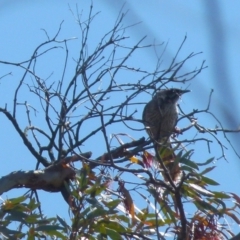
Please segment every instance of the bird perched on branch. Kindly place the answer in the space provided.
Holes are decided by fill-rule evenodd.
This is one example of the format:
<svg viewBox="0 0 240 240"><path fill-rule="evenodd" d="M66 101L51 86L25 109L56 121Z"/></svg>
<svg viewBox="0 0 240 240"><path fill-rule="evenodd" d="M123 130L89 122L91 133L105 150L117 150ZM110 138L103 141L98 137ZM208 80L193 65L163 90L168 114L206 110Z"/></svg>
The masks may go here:
<svg viewBox="0 0 240 240"><path fill-rule="evenodd" d="M168 89L159 90L154 96L151 101L147 103L144 109L142 117L147 132L150 137L153 141L155 146L156 151L156 155L160 156L168 170L173 181L176 179L179 174L180 168L175 166L173 170L173 164L175 156L171 147L170 140L171 134L175 131L175 127L177 122L178 114L177 103L182 94L189 92L189 90L184 90L174 88Z"/></svg>

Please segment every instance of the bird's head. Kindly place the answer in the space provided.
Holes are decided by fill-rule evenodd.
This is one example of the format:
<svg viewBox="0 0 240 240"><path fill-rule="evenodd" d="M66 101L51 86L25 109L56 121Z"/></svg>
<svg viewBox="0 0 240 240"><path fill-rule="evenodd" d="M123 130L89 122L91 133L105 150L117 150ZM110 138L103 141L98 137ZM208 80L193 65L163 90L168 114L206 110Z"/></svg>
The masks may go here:
<svg viewBox="0 0 240 240"><path fill-rule="evenodd" d="M181 96L181 95L185 93L190 92L190 90L185 90L174 88L170 88L172 89L164 89L160 90L156 93L155 97L162 102L165 102L167 104L173 104L177 103L177 102Z"/></svg>

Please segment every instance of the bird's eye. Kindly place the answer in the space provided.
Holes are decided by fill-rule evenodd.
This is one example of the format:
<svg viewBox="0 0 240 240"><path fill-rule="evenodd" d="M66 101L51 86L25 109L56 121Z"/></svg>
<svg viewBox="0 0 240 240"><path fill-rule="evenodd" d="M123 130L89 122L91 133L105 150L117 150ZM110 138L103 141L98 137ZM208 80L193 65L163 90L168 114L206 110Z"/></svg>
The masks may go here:
<svg viewBox="0 0 240 240"><path fill-rule="evenodd" d="M176 95L177 93L173 88L170 93L172 94L170 95Z"/></svg>

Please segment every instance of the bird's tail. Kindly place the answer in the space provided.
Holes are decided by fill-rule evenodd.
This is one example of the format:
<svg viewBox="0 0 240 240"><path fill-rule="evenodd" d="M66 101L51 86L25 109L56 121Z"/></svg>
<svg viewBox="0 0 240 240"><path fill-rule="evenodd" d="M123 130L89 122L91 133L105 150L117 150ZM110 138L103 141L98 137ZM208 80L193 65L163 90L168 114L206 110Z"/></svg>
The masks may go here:
<svg viewBox="0 0 240 240"><path fill-rule="evenodd" d="M166 138L156 143L156 149L157 157L160 167L161 168L162 168L164 180L167 181L169 181L169 177L171 177L171 179L174 183L178 183L180 181L182 174L182 172L180 164L177 160L176 156L174 152L176 149L177 148L173 147L169 138L167 140ZM165 166L161 166L162 163Z"/></svg>

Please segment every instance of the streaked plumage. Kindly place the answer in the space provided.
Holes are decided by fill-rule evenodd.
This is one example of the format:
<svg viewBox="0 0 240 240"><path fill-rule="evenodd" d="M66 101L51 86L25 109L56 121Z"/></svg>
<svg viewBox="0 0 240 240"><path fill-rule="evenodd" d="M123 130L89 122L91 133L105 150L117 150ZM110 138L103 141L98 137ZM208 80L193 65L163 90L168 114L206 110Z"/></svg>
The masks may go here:
<svg viewBox="0 0 240 240"><path fill-rule="evenodd" d="M155 142L155 148L158 154L163 161L169 172L173 181L176 181L180 179L181 173L180 166L175 166L174 161L175 157L172 147L171 149L170 136L174 132L178 117L177 102L183 93L189 92L189 90L184 90L178 89L172 88L174 89L166 89L158 91L155 95L150 102L147 103L144 109L142 118L147 132L152 140ZM167 181L165 174L163 174L164 177Z"/></svg>

